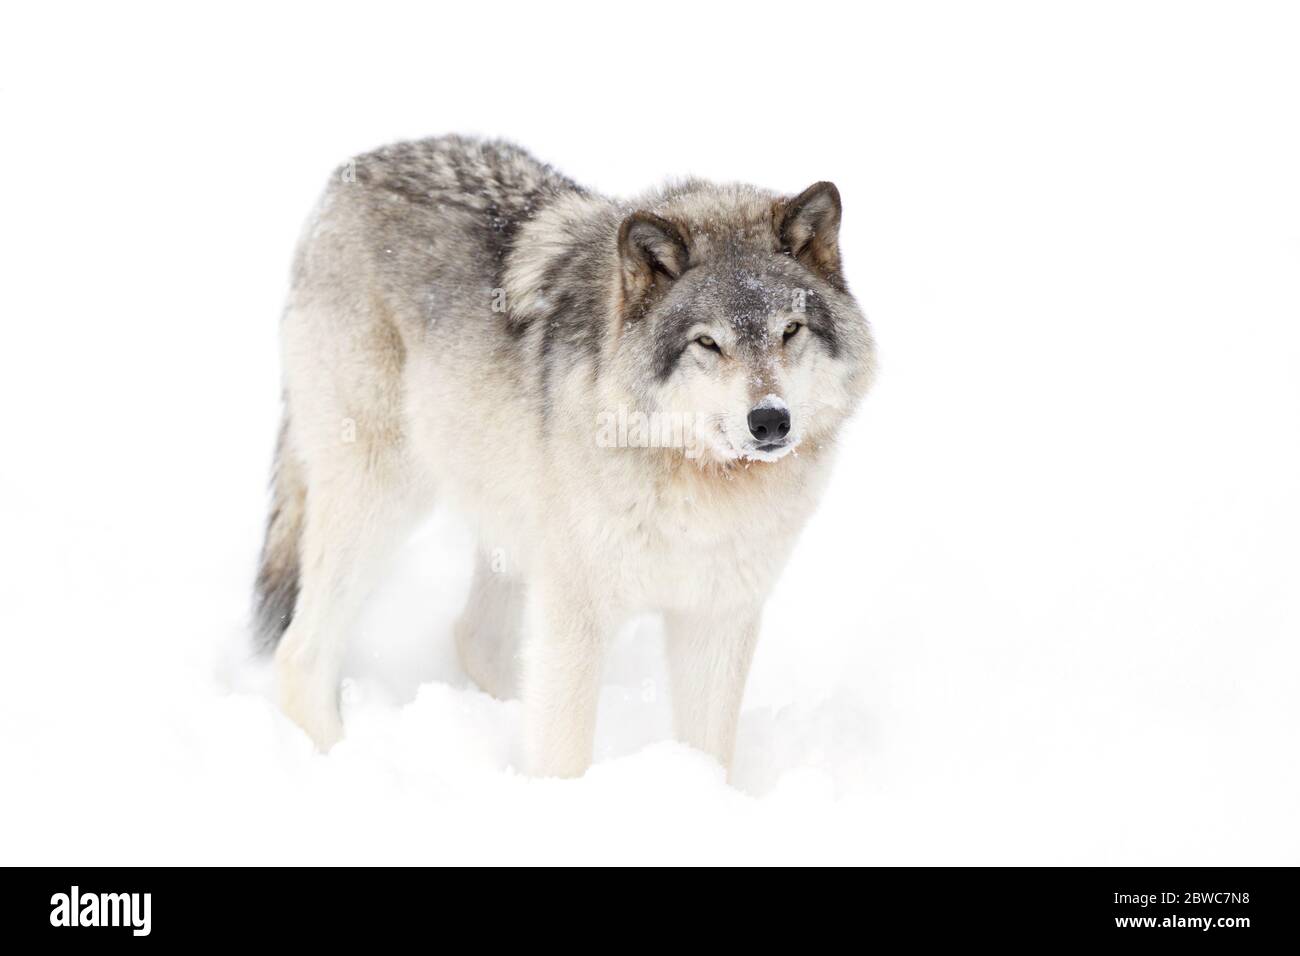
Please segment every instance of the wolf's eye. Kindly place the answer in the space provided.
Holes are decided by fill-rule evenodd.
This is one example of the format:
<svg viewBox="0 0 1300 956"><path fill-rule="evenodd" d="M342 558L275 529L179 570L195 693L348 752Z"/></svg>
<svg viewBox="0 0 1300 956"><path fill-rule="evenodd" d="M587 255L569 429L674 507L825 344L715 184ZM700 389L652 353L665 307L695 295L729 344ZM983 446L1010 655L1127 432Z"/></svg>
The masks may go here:
<svg viewBox="0 0 1300 956"><path fill-rule="evenodd" d="M790 321L785 327L783 331L783 340L788 341L803 327L802 323L795 321Z"/></svg>
<svg viewBox="0 0 1300 956"><path fill-rule="evenodd" d="M707 335L700 335L693 341L705 348L716 352L720 352L720 348L712 337Z"/></svg>

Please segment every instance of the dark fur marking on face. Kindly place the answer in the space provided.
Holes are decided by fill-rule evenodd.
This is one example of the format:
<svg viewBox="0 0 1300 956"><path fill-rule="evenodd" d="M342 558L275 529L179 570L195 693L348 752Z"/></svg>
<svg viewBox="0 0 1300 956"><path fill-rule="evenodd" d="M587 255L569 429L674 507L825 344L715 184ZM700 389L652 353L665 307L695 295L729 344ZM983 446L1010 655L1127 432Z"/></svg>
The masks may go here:
<svg viewBox="0 0 1300 956"><path fill-rule="evenodd" d="M693 326L704 320L696 308L703 303L697 295L691 295L691 304L675 304L655 315L651 320L654 324L648 333L652 347L652 366L656 380L662 382L671 375L690 343L687 336ZM682 294L690 294L683 290Z"/></svg>
<svg viewBox="0 0 1300 956"><path fill-rule="evenodd" d="M810 290L806 292L804 307L804 317L806 326L810 332L824 342L831 357L836 359L839 355L840 347L838 328L833 313L816 293Z"/></svg>

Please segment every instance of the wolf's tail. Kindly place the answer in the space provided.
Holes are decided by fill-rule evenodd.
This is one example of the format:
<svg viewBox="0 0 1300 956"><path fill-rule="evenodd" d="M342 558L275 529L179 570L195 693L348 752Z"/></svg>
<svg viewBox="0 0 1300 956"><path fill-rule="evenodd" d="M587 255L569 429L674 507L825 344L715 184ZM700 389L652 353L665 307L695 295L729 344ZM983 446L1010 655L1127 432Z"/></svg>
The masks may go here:
<svg viewBox="0 0 1300 956"><path fill-rule="evenodd" d="M257 644L265 650L274 647L292 620L299 589L300 545L304 521L306 489L305 476L290 439L290 422L286 408L277 444L271 484L272 500L255 585L255 623Z"/></svg>

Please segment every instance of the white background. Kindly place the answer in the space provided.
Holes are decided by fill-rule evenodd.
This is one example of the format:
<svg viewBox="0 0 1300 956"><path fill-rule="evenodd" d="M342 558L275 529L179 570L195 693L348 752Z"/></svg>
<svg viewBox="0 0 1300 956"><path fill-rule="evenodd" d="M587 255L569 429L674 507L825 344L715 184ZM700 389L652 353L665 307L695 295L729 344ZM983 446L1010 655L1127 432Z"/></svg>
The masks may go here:
<svg viewBox="0 0 1300 956"><path fill-rule="evenodd" d="M1300 24L1281 4L653 4L390 5L362 1L281 11L267 5L10 8L0 42L0 415L0 639L0 863L484 862L1299 863L1297 739L1300 702ZM390 140L456 131L510 137L585 184L620 195L687 173L792 191L832 178L843 194L846 270L880 340L882 376L848 435L835 480L770 603L743 715L735 789L705 757L672 742L656 624L643 621L618 640L602 700L597 765L580 782L532 781L517 774L519 709L477 693L457 669L448 633L468 576L465 532L445 517L420 530L365 618L349 664L348 740L323 758L273 709L266 665L250 658L246 621L278 410L277 324L296 232L336 162Z"/></svg>

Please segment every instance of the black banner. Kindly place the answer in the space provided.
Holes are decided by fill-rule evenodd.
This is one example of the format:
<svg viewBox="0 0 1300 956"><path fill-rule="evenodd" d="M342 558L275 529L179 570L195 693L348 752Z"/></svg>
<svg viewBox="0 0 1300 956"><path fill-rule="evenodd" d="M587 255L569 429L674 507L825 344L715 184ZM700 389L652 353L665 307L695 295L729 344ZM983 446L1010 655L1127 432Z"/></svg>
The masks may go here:
<svg viewBox="0 0 1300 956"><path fill-rule="evenodd" d="M578 897L579 872L541 882L525 873L518 888L510 888L511 875L495 874L487 887L480 874L458 875L419 869L68 869L9 869L2 914L10 936L39 942L150 946L156 942L329 944L373 943L425 934L433 947L440 931L463 933L486 917L491 932L537 926L549 942L564 934L573 919L596 933L620 918L642 939L647 931L666 940L683 918L712 923L711 932L726 939L797 937L807 928L815 945L824 932L852 932L869 947L873 938L954 941L1127 942L1137 946L1198 945L1233 948L1261 943L1290 945L1297 937L1297 882L1294 869L1181 868L1177 869L864 869L805 875L709 874L663 874L662 891L642 889L642 878L631 877L624 890Z"/></svg>

